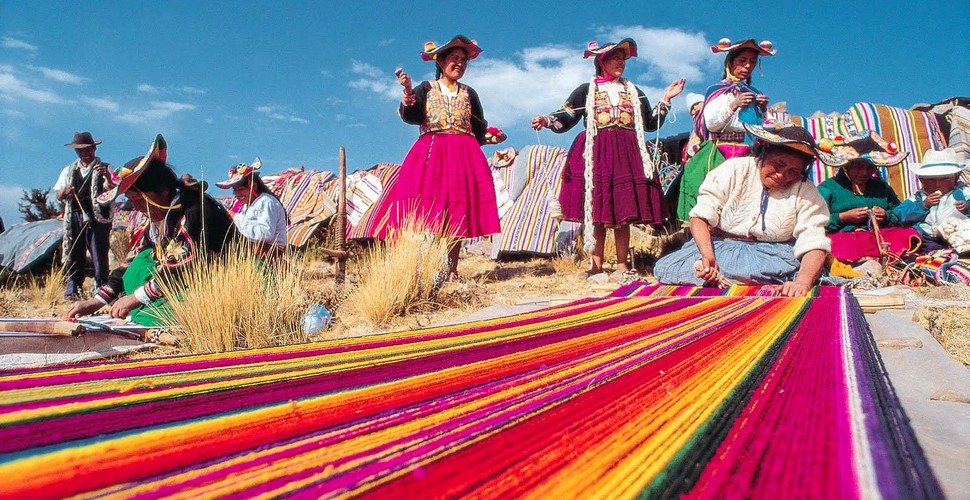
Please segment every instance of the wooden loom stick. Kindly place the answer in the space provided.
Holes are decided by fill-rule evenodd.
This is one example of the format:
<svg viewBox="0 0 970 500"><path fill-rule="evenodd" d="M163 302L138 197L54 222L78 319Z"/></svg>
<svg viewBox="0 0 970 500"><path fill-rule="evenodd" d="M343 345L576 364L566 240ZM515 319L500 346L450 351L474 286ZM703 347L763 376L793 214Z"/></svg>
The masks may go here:
<svg viewBox="0 0 970 500"><path fill-rule="evenodd" d="M65 336L80 335L86 331L84 326L78 323L64 320L9 319L8 319L2 319L0 322L0 332L34 333Z"/></svg>

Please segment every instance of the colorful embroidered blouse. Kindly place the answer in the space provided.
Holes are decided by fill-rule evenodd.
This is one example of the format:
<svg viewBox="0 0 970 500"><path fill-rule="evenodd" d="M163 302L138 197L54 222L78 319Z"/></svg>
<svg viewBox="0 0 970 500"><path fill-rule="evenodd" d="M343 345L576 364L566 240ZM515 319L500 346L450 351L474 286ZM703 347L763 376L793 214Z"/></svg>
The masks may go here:
<svg viewBox="0 0 970 500"><path fill-rule="evenodd" d="M442 89L438 83L425 81L414 89L414 99L412 103L400 106L399 112L403 120L408 123L419 125L421 134L440 132L454 132L474 135L484 145L487 126L477 93L469 86L459 83L454 94Z"/></svg>
<svg viewBox="0 0 970 500"><path fill-rule="evenodd" d="M179 188L179 194L173 202L174 208L167 213L165 219L153 227L151 221L142 233L141 241L132 249L129 260L145 249L153 249L152 257L156 264L156 274L177 274L187 265L199 258L221 253L226 244L236 239L238 234L226 209L207 193L200 196L197 188ZM107 284L96 292L96 297L108 304L124 293L123 277L128 263L111 272ZM134 294L144 303L163 297L157 276L150 280Z"/></svg>
<svg viewBox="0 0 970 500"><path fill-rule="evenodd" d="M606 83L598 84L594 94L594 118L598 129L617 127L635 131L634 118L635 99L626 91L625 81L619 79ZM566 132L574 126L585 117L587 96L589 92L589 83L584 83L574 90L560 109L548 116L550 129L557 133ZM642 109L644 120L644 131L654 131L664 122L665 114L660 112L660 106L652 109L647 99L641 90L637 88L637 100Z"/></svg>

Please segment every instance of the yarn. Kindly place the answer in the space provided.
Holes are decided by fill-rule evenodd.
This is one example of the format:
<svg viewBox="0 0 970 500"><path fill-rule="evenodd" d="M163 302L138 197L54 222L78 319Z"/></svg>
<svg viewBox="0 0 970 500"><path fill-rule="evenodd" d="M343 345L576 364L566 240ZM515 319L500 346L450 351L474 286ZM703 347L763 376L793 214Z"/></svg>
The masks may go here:
<svg viewBox="0 0 970 500"><path fill-rule="evenodd" d="M64 497L69 495L235 497L298 495L318 497L373 495L395 498L426 497L732 497L908 498L942 496L892 390L858 303L847 291L823 286L804 298L773 298L765 287L689 288L635 283L602 298L588 298L530 313L449 326L275 348L15 371L0 375L0 478L0 497L12 498Z"/></svg>

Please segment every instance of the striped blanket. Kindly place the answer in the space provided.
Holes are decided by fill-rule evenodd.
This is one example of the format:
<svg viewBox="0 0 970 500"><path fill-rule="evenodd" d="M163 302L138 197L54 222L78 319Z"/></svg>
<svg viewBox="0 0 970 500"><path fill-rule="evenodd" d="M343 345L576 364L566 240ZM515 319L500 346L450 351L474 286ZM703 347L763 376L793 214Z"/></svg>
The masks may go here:
<svg viewBox="0 0 970 500"><path fill-rule="evenodd" d="M0 478L0 496L7 498L65 497L72 495L120 497L279 497L342 497L368 494L380 497L576 498L695 497L939 498L941 494L895 396L857 301L844 290L823 287L815 298L791 299L761 296L763 288L729 290L721 296L702 296L688 289L633 284L608 297L584 299L530 313L463 324L296 346L11 372L0 375Z"/></svg>
<svg viewBox="0 0 970 500"><path fill-rule="evenodd" d="M370 198L369 202L356 223L348 223L346 237L350 239L358 239L371 238L382 221L376 220L376 212L383 202L387 194L396 181L399 173L400 165L389 163L380 163L365 171L379 181L381 186L378 193ZM350 192L350 185L347 190Z"/></svg>
<svg viewBox="0 0 970 500"><path fill-rule="evenodd" d="M336 202L326 193L325 185L334 181L335 177L333 173L325 171L290 169L277 175L262 177L269 189L280 198L289 217L287 236L289 245L301 247L308 243L320 224L327 220L336 213Z"/></svg>
<svg viewBox="0 0 970 500"><path fill-rule="evenodd" d="M561 183L561 172L567 160L567 151L559 147L534 145L525 147L518 155L513 166L508 168L502 181L508 186L512 186L513 200L511 205L500 219L502 232L493 236L492 258L498 257L502 253L529 253L539 255L552 255L558 253L571 244L579 230L579 224L562 221L549 217L547 198L557 196Z"/></svg>
<svg viewBox="0 0 970 500"><path fill-rule="evenodd" d="M865 130L874 130L887 140L895 142L901 151L910 153L906 160L898 167L880 170L879 174L890 184L901 200L919 191L919 185L915 176L907 166L919 162L927 150L938 150L946 147L947 142L934 115L928 112L907 110L880 104L856 103L845 113L837 117L806 118L791 116L791 121L808 129L817 140L838 135L845 137L857 135ZM816 185L835 175L836 170L817 161L811 171L811 178Z"/></svg>

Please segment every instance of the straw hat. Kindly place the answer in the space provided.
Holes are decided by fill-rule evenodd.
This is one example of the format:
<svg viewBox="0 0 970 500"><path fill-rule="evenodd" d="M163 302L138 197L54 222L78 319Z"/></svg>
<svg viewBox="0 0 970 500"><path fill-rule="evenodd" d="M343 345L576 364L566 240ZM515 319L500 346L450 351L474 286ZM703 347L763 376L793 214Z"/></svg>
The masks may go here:
<svg viewBox="0 0 970 500"><path fill-rule="evenodd" d="M589 42L584 53L584 59L596 56L597 57L601 56L615 49L620 48L624 49L626 55L626 59L633 57L637 57L637 44L632 38L625 38L617 42L604 44L606 45L601 46L595 41Z"/></svg>
<svg viewBox="0 0 970 500"><path fill-rule="evenodd" d="M969 166L959 153L954 148L947 148L942 150L933 150L927 151L923 158L921 163L909 165L909 168L919 177L933 177L946 176L960 173Z"/></svg>
<svg viewBox="0 0 970 500"><path fill-rule="evenodd" d="M230 189L233 187L246 181L254 175L256 171L261 168L261 160L257 157L251 165L249 165L242 163L230 168L228 175L229 175L229 179L225 181L216 182L217 186L224 189Z"/></svg>
<svg viewBox="0 0 970 500"><path fill-rule="evenodd" d="M478 46L477 42L459 34L447 43L441 46L437 46L432 40L425 43L424 50L420 55L424 61L431 61L436 59L438 54L446 51L451 48L458 47L462 48L466 53L468 61L476 58L483 51Z"/></svg>
<svg viewBox="0 0 970 500"><path fill-rule="evenodd" d="M159 162L164 165L167 158L167 144L161 134L158 134L149 149L145 156L132 159L116 171L112 176L112 180L115 184L114 188L103 193L96 198L96 201L101 204L109 203L115 199L119 195L124 194L151 165Z"/></svg>

